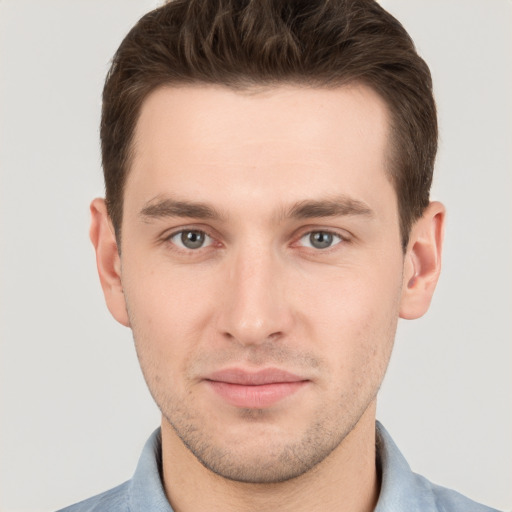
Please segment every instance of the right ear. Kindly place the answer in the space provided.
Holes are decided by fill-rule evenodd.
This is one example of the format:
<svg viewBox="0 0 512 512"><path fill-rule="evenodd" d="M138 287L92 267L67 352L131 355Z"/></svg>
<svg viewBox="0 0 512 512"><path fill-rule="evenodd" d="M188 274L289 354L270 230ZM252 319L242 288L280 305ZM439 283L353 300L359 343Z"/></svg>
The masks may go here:
<svg viewBox="0 0 512 512"><path fill-rule="evenodd" d="M108 309L115 319L124 326L130 326L121 278L121 261L114 229L110 218L107 212L106 204L104 199L98 198L93 200L90 207L91 215L90 238L95 250L98 273Z"/></svg>

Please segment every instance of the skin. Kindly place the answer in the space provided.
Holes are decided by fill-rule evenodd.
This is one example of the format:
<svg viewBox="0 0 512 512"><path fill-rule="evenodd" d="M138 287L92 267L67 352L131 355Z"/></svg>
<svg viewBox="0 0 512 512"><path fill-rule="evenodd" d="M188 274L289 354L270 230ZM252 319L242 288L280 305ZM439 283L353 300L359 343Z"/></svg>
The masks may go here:
<svg viewBox="0 0 512 512"><path fill-rule="evenodd" d="M401 249L396 193L388 176L389 116L384 101L364 85L325 90L287 85L238 93L220 86L195 86L157 89L144 101L135 134L134 156L125 189L121 248L117 244L103 199L92 202L91 238L96 249L99 272L108 307L115 318L133 331L139 361L150 390L162 413L163 475L168 498L176 512L199 510L374 510L379 487L375 462L375 399L390 358L398 318L417 318L426 312L439 275L444 207L433 202L412 229L406 254ZM270 405L243 408L228 402L208 383L211 373L232 368L250 372L271 368L287 371L303 379L297 391ZM185 231L193 238L205 233L205 244L194 250L183 245L181 234ZM313 245L311 234L333 243L322 249Z"/></svg>

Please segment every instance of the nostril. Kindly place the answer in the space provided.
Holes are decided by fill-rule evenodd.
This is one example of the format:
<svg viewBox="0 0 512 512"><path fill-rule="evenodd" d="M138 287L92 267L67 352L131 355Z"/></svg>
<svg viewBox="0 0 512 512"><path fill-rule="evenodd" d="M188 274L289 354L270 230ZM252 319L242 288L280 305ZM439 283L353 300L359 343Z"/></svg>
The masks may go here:
<svg viewBox="0 0 512 512"><path fill-rule="evenodd" d="M273 343L279 340L283 335L283 331L277 331L266 334L259 332L254 331L254 332L241 331L232 333L233 332L225 331L223 334L224 338L229 341L234 341L242 345L261 345L267 343Z"/></svg>

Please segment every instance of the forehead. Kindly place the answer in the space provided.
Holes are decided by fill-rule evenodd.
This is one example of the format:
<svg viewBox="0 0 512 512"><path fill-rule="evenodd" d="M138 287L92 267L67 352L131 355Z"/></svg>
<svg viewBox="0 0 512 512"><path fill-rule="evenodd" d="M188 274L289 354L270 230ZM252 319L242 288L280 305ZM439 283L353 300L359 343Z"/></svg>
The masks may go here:
<svg viewBox="0 0 512 512"><path fill-rule="evenodd" d="M378 200L385 188L394 195L386 170L389 126L389 115L384 101L369 87L354 85L328 89L285 85L237 91L222 86L195 85L159 88L148 96L142 106L135 132L133 158L125 193L147 201L158 195L172 193L207 202L218 200L229 203L235 193L238 200L272 204L304 200L315 194L326 195L342 194L352 196L365 202Z"/></svg>

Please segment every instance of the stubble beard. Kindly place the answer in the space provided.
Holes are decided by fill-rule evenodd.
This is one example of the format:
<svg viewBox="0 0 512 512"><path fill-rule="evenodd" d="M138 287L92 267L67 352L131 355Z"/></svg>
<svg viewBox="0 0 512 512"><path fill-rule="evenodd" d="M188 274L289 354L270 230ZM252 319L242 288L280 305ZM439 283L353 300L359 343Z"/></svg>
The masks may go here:
<svg viewBox="0 0 512 512"><path fill-rule="evenodd" d="M308 427L296 441L282 436L274 441L258 434L258 427L264 421L268 411L249 409L238 411L245 421L254 424L255 434L254 443L248 447L238 443L216 442L208 429L207 418L193 417L188 409L177 404L161 407L164 420L189 451L206 469L223 478L236 482L254 484L276 484L294 479L311 471L339 447L354 428L376 396L372 394L359 414L345 415L341 422L332 417L327 418L323 417Z"/></svg>
<svg viewBox="0 0 512 512"><path fill-rule="evenodd" d="M209 471L227 480L251 484L277 484L297 478L313 470L338 448L356 427L364 414L374 402L388 364L394 337L394 329L391 330L388 354L376 364L369 353L362 366L365 370L354 376L350 390L338 389L337 397L317 405L314 414L314 420L292 439L283 429L272 430L268 421L273 412L265 409L239 409L237 421L242 421L248 435L228 440L224 432L219 432L223 427L210 423L207 414L194 399L193 393L189 390L181 394L171 393L172 385L162 385L166 380L163 375L150 366L159 364L150 357L146 359L142 347L148 340L139 338L140 344L135 340L138 358L149 389L162 414L164 421L189 452ZM252 363L272 362L281 363L289 359L290 352L272 347L266 352L260 352L253 358ZM303 355L294 357L296 361L322 367L323 361ZM225 359L236 360L230 354Z"/></svg>

